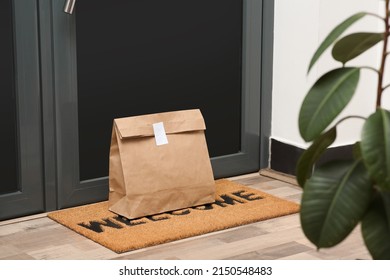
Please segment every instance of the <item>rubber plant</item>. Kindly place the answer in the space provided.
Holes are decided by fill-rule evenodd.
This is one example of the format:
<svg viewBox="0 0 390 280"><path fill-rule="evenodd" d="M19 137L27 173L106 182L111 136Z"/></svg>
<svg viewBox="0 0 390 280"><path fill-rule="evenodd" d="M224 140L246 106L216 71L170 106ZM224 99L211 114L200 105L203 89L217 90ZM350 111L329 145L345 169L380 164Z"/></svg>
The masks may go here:
<svg viewBox="0 0 390 280"><path fill-rule="evenodd" d="M384 78L386 59L389 54L387 49L390 30L389 15L389 0L382 0L385 7L385 17L363 11L353 15L335 27L319 46L309 65L309 72L324 52L331 47L333 59L341 63L341 66L326 73L317 80L308 92L301 106L299 117L299 128L301 137L311 145L302 155L297 164L297 181L303 189L300 216L302 228L306 236L318 249L332 247L344 240L360 222L361 231L366 246L373 259L390 259L390 112L382 107L382 95L390 86L385 84ZM325 151L336 139L338 125L351 118L360 118L364 122L360 139L354 146L350 160L328 162L321 165L317 163ZM345 117L338 121L336 119L354 95L361 75L363 71L374 71L378 76L378 86L373 91L376 95L376 104L372 104L372 113L368 118L357 115ZM360 32L343 36L344 32L352 25L364 17L374 17L383 22L384 32ZM350 65L352 60L373 47L380 47L381 59L378 69L367 66L359 67Z"/></svg>

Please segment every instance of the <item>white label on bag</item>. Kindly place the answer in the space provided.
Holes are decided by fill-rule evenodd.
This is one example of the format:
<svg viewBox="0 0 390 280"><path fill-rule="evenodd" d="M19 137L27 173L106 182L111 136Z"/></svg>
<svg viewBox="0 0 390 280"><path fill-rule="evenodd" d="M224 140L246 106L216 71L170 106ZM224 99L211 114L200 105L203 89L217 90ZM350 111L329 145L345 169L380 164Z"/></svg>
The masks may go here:
<svg viewBox="0 0 390 280"><path fill-rule="evenodd" d="M156 145L159 146L163 145L168 144L168 140L166 134L163 122L158 122L160 123L154 123L153 126L154 133L155 137Z"/></svg>

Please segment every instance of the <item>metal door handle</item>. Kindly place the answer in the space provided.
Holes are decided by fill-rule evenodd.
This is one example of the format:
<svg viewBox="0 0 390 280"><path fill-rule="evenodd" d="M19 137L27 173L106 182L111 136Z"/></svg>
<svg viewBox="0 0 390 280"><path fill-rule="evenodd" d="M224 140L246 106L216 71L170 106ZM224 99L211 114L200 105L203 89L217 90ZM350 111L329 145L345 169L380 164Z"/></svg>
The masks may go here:
<svg viewBox="0 0 390 280"><path fill-rule="evenodd" d="M74 13L73 12L76 0L66 0L65 3L64 8L64 12L70 14Z"/></svg>

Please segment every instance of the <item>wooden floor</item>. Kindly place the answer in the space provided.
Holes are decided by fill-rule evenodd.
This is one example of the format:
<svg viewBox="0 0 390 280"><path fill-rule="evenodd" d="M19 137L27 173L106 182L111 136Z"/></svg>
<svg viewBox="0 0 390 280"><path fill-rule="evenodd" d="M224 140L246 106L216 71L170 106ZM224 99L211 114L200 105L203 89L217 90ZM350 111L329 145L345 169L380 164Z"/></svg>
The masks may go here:
<svg viewBox="0 0 390 280"><path fill-rule="evenodd" d="M185 260L198 259L202 260L209 259L264 259L268 260L281 259L305 260L312 259L371 259L364 245L358 228L341 244L334 248L317 251L313 245L306 239L300 227L299 214L295 214L222 231L212 233L152 247L122 254L115 253L51 220L44 215L30 217L23 219L0 222L0 259L92 259L181 259ZM255 173L229 179L243 184L295 202L300 202L301 189L293 184L260 175Z"/></svg>

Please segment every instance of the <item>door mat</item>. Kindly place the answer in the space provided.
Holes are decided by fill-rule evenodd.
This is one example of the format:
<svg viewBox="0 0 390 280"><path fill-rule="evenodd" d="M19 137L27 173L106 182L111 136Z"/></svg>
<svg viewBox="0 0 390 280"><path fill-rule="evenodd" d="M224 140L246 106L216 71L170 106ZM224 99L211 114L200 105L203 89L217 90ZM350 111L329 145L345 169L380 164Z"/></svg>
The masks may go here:
<svg viewBox="0 0 390 280"><path fill-rule="evenodd" d="M84 236L116 252L121 253L146 247L221 230L290 214L297 213L300 205L224 179L216 181L216 203L179 210L132 220L128 220L109 211L107 202L102 202L58 211L49 213L48 217Z"/></svg>

